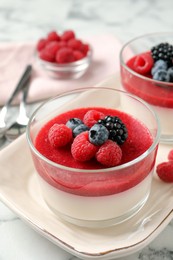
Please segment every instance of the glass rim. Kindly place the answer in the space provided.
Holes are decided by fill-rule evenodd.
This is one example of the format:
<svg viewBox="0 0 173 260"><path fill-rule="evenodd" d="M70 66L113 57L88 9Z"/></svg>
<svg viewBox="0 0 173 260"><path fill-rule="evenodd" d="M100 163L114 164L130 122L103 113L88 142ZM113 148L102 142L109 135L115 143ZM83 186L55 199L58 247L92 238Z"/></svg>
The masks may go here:
<svg viewBox="0 0 173 260"><path fill-rule="evenodd" d="M154 83L161 86L166 87L173 87L173 83L172 82L168 82L160 81L149 78L134 71L126 65L125 61L124 63L123 53L126 47L137 40L139 40L143 38L149 37L153 37L161 35L159 36L164 35L162 36L172 34L173 36L173 31L171 32L160 32L144 34L133 38L125 43L122 47L120 51L119 57L120 59L120 64L129 72L135 76L142 79L152 83Z"/></svg>
<svg viewBox="0 0 173 260"><path fill-rule="evenodd" d="M102 171L107 172L112 172L112 171L124 169L137 163L141 161L151 153L159 143L161 132L161 128L159 119L156 113L147 102L146 102L134 95L122 90L104 87L90 87L86 88L83 88L75 89L71 91L66 91L60 94L50 98L43 102L32 114L29 120L26 130L26 138L30 148L34 154L44 161L50 165L60 169L72 172L91 173L98 173ZM152 144L146 151L136 158L131 161L118 166L100 169L82 169L74 168L62 165L54 162L50 160L41 154L35 147L31 139L30 132L30 128L33 121L38 112L49 103L59 98L72 94L79 92L83 92L88 91L93 89L98 90L108 90L120 93L129 97L141 103L150 111L152 115L155 120L157 127L157 131L156 135L153 139L153 143Z"/></svg>

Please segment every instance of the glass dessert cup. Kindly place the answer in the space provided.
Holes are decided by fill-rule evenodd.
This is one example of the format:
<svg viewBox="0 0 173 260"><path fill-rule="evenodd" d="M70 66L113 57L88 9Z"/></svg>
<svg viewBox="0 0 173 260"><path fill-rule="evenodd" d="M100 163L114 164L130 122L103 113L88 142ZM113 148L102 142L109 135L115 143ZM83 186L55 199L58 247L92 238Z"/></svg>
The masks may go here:
<svg viewBox="0 0 173 260"><path fill-rule="evenodd" d="M133 39L125 44L122 48L120 54L121 76L122 85L125 90L141 98L150 104L155 111L158 115L161 125L161 142L166 143L173 143L173 83L169 82L158 81L148 77L135 72L127 65L127 61L133 57L139 54L149 51L152 47L161 43L169 42L168 43L172 44L173 33L155 33L141 36Z"/></svg>
<svg viewBox="0 0 173 260"><path fill-rule="evenodd" d="M90 66L92 62L92 50L90 46L90 49L87 54L88 55L80 60L72 62L61 64L45 61L39 58L36 52L36 54L35 54L38 65L47 73L47 75L53 78L62 79L77 79L81 77L86 73Z"/></svg>
<svg viewBox="0 0 173 260"><path fill-rule="evenodd" d="M95 228L101 228L120 223L130 218L138 212L144 205L147 200L150 193L152 178L160 135L160 128L156 113L145 102L134 96L123 91L109 88L97 88L91 88L75 90L58 96L43 103L33 114L27 127L27 139L31 152L40 185L43 198L51 210L62 219L79 226ZM74 110L80 108L92 108L94 107L103 107L109 109L115 109L123 113L127 113L141 123L146 126L152 138L152 143L147 150L138 157L124 164L109 168L93 169L82 169L69 167L54 162L48 159L39 152L35 146L35 140L41 128L56 116L70 110Z"/></svg>

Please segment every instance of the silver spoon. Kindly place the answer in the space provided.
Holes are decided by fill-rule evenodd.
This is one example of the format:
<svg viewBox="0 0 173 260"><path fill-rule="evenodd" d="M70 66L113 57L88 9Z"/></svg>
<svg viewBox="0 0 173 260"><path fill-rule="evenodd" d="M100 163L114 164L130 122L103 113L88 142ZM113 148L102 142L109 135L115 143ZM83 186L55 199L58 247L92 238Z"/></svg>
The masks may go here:
<svg viewBox="0 0 173 260"><path fill-rule="evenodd" d="M4 106L3 107L0 112L0 137L1 139L4 135L6 130L10 127L10 123L6 121L7 113L10 106L13 100L20 91L24 88L30 77L32 69L32 66L30 65L28 65L25 70L19 81L19 82L15 88L11 95Z"/></svg>
<svg viewBox="0 0 173 260"><path fill-rule="evenodd" d="M28 93L29 88L29 84L27 84L25 88L22 91L22 97L20 103L19 109L19 113L15 122L6 130L5 135L6 139L11 142L12 141L16 139L18 137L25 132L27 124L28 124L29 118L27 115L26 108L26 101Z"/></svg>

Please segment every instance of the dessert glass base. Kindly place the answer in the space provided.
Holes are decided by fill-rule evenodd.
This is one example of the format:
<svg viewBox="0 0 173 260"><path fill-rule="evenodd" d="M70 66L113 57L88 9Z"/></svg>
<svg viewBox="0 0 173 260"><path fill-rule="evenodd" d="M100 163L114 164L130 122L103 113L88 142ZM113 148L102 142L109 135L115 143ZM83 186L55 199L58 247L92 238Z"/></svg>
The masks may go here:
<svg viewBox="0 0 173 260"><path fill-rule="evenodd" d="M60 95L43 103L33 114L30 119L27 129L27 138L34 164L38 174L38 178L44 200L52 211L58 216L64 220L79 226L95 228L101 228L111 226L122 222L132 217L140 210L147 200L151 187L152 175L154 168L160 134L160 129L159 122L155 113L145 102L130 94L120 90L108 88L102 88L96 87L76 90ZM146 145L145 150L136 157L120 165L108 168L104 167L94 168L90 167L90 162L86 168L71 167L54 162L43 155L35 146L35 141L42 129L46 129L47 125L58 116L66 121L66 117L77 111L81 114L85 110L93 109L93 107L103 109L111 113L116 112L123 117L125 125L128 125L128 131L129 138L124 147L124 154L134 154L138 148L143 150L143 145ZM72 163L77 166L77 161ZM125 149L129 146L129 152ZM123 150L123 144L121 149Z"/></svg>

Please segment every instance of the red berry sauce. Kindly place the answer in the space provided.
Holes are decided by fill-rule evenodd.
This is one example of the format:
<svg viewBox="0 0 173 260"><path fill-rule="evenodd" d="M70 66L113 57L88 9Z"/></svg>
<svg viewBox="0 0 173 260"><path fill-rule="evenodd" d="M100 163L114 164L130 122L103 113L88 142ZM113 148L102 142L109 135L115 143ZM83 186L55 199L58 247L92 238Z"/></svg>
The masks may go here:
<svg viewBox="0 0 173 260"><path fill-rule="evenodd" d="M69 167L78 169L77 172L66 169L62 169L51 166L35 157L34 158L36 168L38 172L48 183L61 190L83 196L96 196L114 194L128 189L134 186L144 179L152 170L155 158L154 152L150 155L140 162L120 172L115 176L114 171L110 172L104 172L104 166L95 159L91 159L90 161L82 162L76 161L71 154L71 143L64 147L56 148L52 147L48 140L48 133L51 126L56 123L61 124L65 124L71 118L77 117L82 120L87 111L93 109L105 114L105 115L118 116L126 126L128 131L128 138L122 146L121 144L122 156L121 164L129 162L133 160L142 154L151 146L153 141L149 130L139 121L127 114L117 110L102 108L80 108L61 114L54 118L44 125L38 134L35 141L35 147L43 156L56 163ZM80 173L79 169L83 169L87 170L92 169L101 169L97 174L89 172Z"/></svg>

